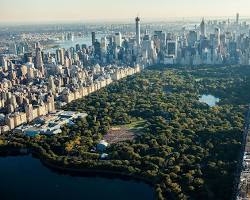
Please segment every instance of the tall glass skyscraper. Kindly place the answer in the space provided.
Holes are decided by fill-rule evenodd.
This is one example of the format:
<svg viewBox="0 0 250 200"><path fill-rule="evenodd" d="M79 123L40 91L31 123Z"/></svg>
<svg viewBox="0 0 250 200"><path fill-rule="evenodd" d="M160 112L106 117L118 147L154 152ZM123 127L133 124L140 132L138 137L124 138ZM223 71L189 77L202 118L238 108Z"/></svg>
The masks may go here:
<svg viewBox="0 0 250 200"><path fill-rule="evenodd" d="M140 32L140 18L138 17L137 16L135 20L136 22L136 43L139 48L140 45L140 37L141 39Z"/></svg>

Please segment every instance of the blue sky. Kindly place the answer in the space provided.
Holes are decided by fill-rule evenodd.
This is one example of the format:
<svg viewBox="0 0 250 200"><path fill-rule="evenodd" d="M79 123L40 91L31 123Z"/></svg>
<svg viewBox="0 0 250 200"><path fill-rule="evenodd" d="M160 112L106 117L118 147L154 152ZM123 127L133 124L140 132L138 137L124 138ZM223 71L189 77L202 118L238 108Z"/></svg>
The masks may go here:
<svg viewBox="0 0 250 200"><path fill-rule="evenodd" d="M85 20L87 21L92 20L99 21L114 20L118 21L121 20L132 19L137 13L145 19L169 19L185 17L220 16L234 16L236 12L239 12L241 16L248 16L250 5L250 0L0 0L0 22L35 22L58 21L81 21Z"/></svg>

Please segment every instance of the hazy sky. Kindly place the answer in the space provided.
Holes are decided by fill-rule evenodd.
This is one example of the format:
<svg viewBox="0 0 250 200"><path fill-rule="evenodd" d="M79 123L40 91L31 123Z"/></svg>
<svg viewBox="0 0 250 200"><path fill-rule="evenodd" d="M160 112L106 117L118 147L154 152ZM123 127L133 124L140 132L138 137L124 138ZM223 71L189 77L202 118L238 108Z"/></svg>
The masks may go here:
<svg viewBox="0 0 250 200"><path fill-rule="evenodd" d="M116 21L135 18L133 17L138 14L143 18L148 19L163 19L179 17L191 17L214 16L234 16L236 12L239 12L241 16L249 16L250 0L0 0L0 22L35 22L58 21L85 21L93 20L97 21L116 20Z"/></svg>

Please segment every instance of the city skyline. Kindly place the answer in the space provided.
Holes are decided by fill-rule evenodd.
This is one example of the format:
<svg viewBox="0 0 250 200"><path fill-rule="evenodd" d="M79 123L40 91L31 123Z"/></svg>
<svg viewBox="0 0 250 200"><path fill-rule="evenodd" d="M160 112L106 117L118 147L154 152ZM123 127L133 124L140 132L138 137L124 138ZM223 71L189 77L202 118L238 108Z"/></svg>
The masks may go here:
<svg viewBox="0 0 250 200"><path fill-rule="evenodd" d="M250 199L250 39L250 18L246 10L250 5L246 0L218 0L174 0L137 1L127 0L121 2L113 0L73 0L69 1L61 0L0 0L0 175L3 181L0 182L1 199L6 200L24 199L29 200L37 199L66 200L73 198L91 200L109 199L178 200L192 199L213 200L243 200ZM40 167L31 163L40 162Z"/></svg>
<svg viewBox="0 0 250 200"><path fill-rule="evenodd" d="M203 1L179 0L174 1L166 0L159 0L147 2L140 0L136 1L128 0L125 2L118 2L114 0L103 1L97 0L89 1L73 0L69 2L64 0L60 1L58 0L52 1L46 0L42 1L22 0L24 1L12 0L0 0L1 7L0 12L0 23L8 23L19 22L26 23L33 22L40 23L44 22L71 21L81 21L85 22L92 21L119 21L131 19L131 14L143 16L144 20L153 20L166 19L170 20L184 18L217 17L233 17L238 11L241 16L249 17L247 8L250 6L250 2L246 0L237 0L239 1L227 0L216 1L214 0L207 1L201 0ZM121 10L123 11L121 15Z"/></svg>

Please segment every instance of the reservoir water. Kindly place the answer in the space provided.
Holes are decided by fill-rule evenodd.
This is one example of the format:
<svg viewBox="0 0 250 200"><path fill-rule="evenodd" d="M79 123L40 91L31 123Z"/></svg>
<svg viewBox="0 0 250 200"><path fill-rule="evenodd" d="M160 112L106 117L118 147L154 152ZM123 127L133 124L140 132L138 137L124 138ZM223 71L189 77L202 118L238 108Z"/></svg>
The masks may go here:
<svg viewBox="0 0 250 200"><path fill-rule="evenodd" d="M216 96L210 95L202 95L199 99L200 102L205 103L209 105L211 107L215 106L220 100L221 99L214 97Z"/></svg>
<svg viewBox="0 0 250 200"><path fill-rule="evenodd" d="M1 179L0 184L0 200L56 200L54 199L63 200L69 200L73 199L84 200L128 200L153 200L153 189L148 185L144 183L131 180L112 179L97 177L80 177L61 174L52 171L46 167L37 159L33 158L30 156L19 156L15 157L0 157L0 175Z"/></svg>

